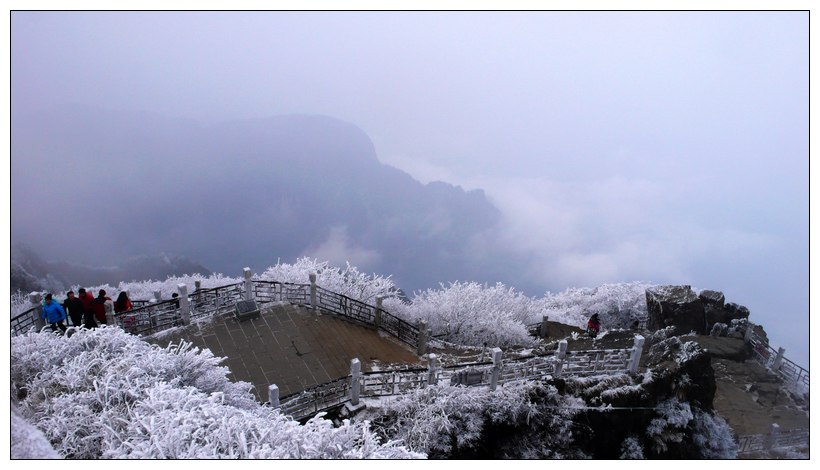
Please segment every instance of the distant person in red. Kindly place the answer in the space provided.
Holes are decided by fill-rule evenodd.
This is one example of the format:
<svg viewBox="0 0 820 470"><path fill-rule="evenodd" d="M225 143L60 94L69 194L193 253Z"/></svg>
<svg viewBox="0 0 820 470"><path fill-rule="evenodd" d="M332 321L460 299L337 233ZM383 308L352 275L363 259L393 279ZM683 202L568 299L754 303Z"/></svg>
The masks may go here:
<svg viewBox="0 0 820 470"><path fill-rule="evenodd" d="M132 306L131 302L127 295L127 293L123 291L119 295L114 303L114 309L115 313L125 312L126 311L131 310Z"/></svg>
<svg viewBox="0 0 820 470"><path fill-rule="evenodd" d="M596 312L589 318L587 326L587 333L591 336L589 337L595 338L598 334L600 330L600 321Z"/></svg>
<svg viewBox="0 0 820 470"><path fill-rule="evenodd" d="M105 290L100 289L98 295L93 301L92 306L92 310L94 314L95 319L98 324L107 324L106 311L105 302L111 300L106 294Z"/></svg>
<svg viewBox="0 0 820 470"><path fill-rule="evenodd" d="M126 292L124 291L118 295L117 299L114 303L114 312L120 314L118 313L126 312L132 309L132 304ZM131 332L135 326L135 319L134 315L125 315L121 317L121 323L124 329Z"/></svg>
<svg viewBox="0 0 820 470"><path fill-rule="evenodd" d="M94 298L90 292L85 292L87 291L83 288L78 289L79 299L82 302L84 314L83 321L85 328L92 329L97 327L97 324L94 318L93 306Z"/></svg>

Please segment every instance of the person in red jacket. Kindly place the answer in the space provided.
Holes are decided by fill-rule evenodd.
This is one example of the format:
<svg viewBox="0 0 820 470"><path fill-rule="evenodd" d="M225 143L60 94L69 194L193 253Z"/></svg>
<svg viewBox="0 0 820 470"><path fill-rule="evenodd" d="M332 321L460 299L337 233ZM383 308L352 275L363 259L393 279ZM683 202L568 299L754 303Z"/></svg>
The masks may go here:
<svg viewBox="0 0 820 470"><path fill-rule="evenodd" d="M97 327L97 324L95 320L92 306L94 301L94 298L91 292L87 292L83 287L78 290L78 299L82 302L84 315L83 316L83 323L85 328L92 329Z"/></svg>
<svg viewBox="0 0 820 470"><path fill-rule="evenodd" d="M105 290L100 289L98 295L93 301L92 306L92 310L94 314L95 320L100 324L107 324L105 302L111 300L106 294Z"/></svg>
<svg viewBox="0 0 820 470"><path fill-rule="evenodd" d="M597 312L590 317L588 321L587 329L587 333L593 338L597 336L600 330L600 323Z"/></svg>
<svg viewBox="0 0 820 470"><path fill-rule="evenodd" d="M125 312L126 311L131 310L132 306L131 302L127 295L128 294L124 291L119 294L119 295L114 303L114 309L115 313Z"/></svg>

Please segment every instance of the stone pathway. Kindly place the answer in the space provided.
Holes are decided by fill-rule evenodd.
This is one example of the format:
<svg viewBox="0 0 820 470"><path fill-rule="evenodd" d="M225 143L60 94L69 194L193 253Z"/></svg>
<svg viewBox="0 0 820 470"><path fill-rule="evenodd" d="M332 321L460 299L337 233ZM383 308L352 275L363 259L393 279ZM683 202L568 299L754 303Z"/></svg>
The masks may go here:
<svg viewBox="0 0 820 470"><path fill-rule="evenodd" d="M211 322L196 323L188 327L148 340L161 346L183 339L199 347L210 349L215 356L227 358L223 363L232 371L229 377L233 380L250 382L254 387L253 392L260 401L267 401L267 388L272 383L279 387L280 397L350 374L350 360L357 358L361 361L363 372L402 365L421 366L421 360L412 348L382 332L324 313L320 314L306 308L284 304L263 306L260 317L239 321L231 316L214 318Z"/></svg>

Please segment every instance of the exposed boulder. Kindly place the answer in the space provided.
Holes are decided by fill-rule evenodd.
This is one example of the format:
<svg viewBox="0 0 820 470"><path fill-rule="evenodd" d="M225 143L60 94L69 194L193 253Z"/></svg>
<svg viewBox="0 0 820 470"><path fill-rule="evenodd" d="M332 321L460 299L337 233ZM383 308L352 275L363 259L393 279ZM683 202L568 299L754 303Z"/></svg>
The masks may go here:
<svg viewBox="0 0 820 470"><path fill-rule="evenodd" d="M687 339L697 342L701 348L710 353L714 358L727 359L738 362L742 362L749 357L749 345L742 339L726 337L704 336L698 336L696 337L687 337Z"/></svg>
<svg viewBox="0 0 820 470"><path fill-rule="evenodd" d="M711 329L709 335L715 337L723 337L727 336L728 332L728 326L724 323L714 323Z"/></svg>
<svg viewBox="0 0 820 470"><path fill-rule="evenodd" d="M699 297L703 303L707 328L712 328L713 325L720 323L728 324L730 320L725 309L725 298L722 292L709 290L704 290L700 292Z"/></svg>
<svg viewBox="0 0 820 470"><path fill-rule="evenodd" d="M728 321L723 323L730 323L734 319L744 319L748 318L750 314L749 309L744 306L733 303L726 304L724 309L726 313Z"/></svg>
<svg viewBox="0 0 820 470"><path fill-rule="evenodd" d="M648 315L647 327L652 331L675 325L678 332L682 334L692 331L701 334L709 334L716 324L732 325L733 320L747 319L750 313L748 308L734 303L725 303L725 297L722 292L710 290L704 290L697 294L688 285L674 286L654 286L646 290L647 311Z"/></svg>
<svg viewBox="0 0 820 470"><path fill-rule="evenodd" d="M702 290L698 296L704 303L706 305L712 305L722 309L725 303L725 297L723 293L718 291L708 290Z"/></svg>
<svg viewBox="0 0 820 470"><path fill-rule="evenodd" d="M700 297L692 290L691 286L658 286L647 289L646 294L648 317L647 327L651 330L656 330L675 325L677 331L684 332L694 331L700 334L708 333L705 317L704 304Z"/></svg>

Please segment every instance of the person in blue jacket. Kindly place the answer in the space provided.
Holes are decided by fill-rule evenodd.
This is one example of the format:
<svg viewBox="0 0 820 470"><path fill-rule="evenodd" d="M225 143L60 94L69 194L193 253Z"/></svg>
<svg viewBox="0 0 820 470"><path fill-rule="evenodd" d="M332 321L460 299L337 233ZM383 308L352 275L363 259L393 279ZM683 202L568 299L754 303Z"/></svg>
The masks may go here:
<svg viewBox="0 0 820 470"><path fill-rule="evenodd" d="M41 316L50 324L52 330L56 332L58 327L64 334L67 328L64 324L66 319L66 315L65 311L61 305L52 299L52 294L48 293L45 297Z"/></svg>

